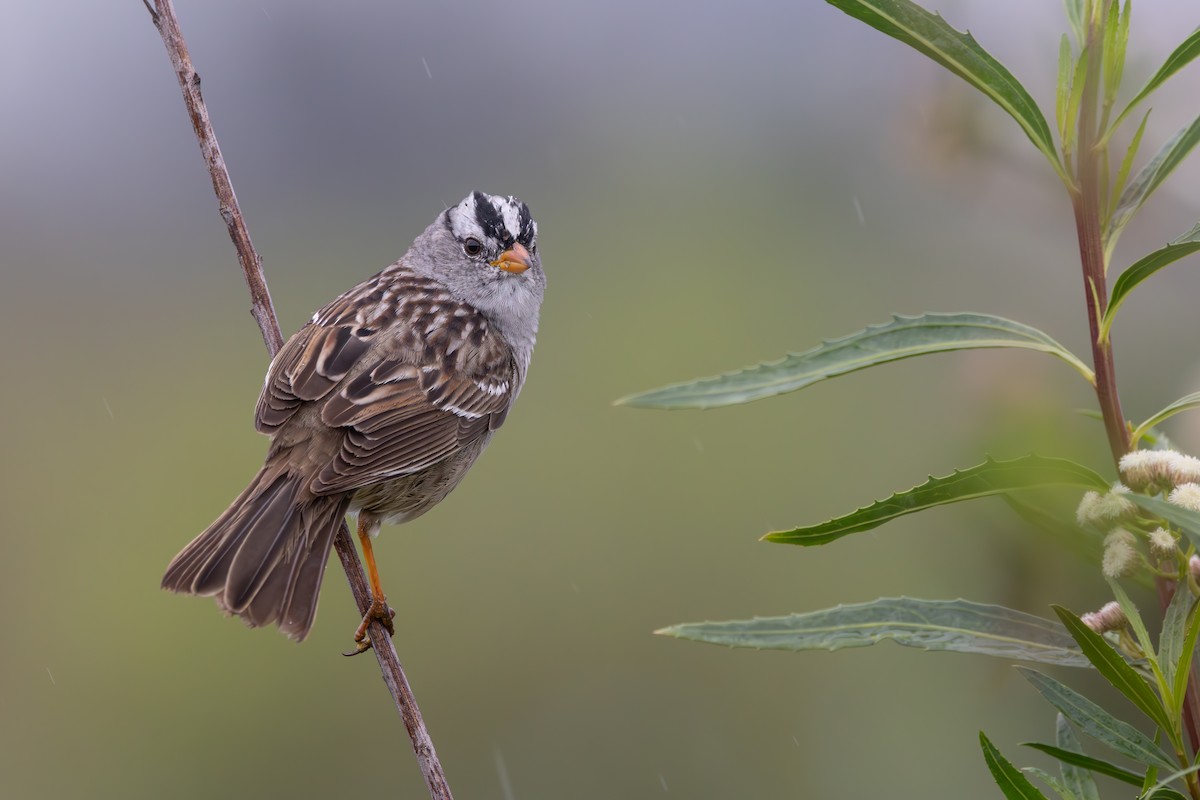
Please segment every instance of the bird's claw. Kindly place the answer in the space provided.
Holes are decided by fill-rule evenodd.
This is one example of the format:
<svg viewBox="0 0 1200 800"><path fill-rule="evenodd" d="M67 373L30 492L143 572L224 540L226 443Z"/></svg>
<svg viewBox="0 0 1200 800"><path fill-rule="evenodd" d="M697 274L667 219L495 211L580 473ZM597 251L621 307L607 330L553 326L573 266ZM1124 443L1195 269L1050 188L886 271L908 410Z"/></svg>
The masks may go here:
<svg viewBox="0 0 1200 800"><path fill-rule="evenodd" d="M355 644L355 649L349 652L342 653L343 656L350 657L358 655L372 648L372 645L369 639L364 638L364 640L360 641Z"/></svg>
<svg viewBox="0 0 1200 800"><path fill-rule="evenodd" d="M379 598L373 598L371 604L354 634L355 648L352 652L343 653L344 656L353 656L358 655L372 648L372 643L367 632L372 621L379 621L390 637L395 635L393 619L397 613L387 605L385 596Z"/></svg>

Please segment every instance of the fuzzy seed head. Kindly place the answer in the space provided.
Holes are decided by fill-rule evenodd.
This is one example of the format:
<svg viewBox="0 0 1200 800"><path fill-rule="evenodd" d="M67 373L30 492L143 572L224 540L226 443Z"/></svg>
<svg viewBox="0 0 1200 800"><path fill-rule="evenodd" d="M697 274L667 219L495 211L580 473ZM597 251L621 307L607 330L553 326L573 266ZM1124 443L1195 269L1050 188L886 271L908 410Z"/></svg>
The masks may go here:
<svg viewBox="0 0 1200 800"><path fill-rule="evenodd" d="M1105 547L1102 562L1102 573L1109 578L1117 578L1126 576L1132 572L1138 561L1139 557L1134 545L1136 540L1135 535L1123 528L1118 527L1113 529L1105 538Z"/></svg>
<svg viewBox="0 0 1200 800"><path fill-rule="evenodd" d="M1081 621L1094 631L1101 634L1122 629L1128 624L1128 620L1118 603L1114 601L1110 601L1097 611L1086 613L1080 617Z"/></svg>
<svg viewBox="0 0 1200 800"><path fill-rule="evenodd" d="M1177 552L1177 548L1175 535L1164 528L1160 527L1149 534L1149 546L1152 554L1159 560L1165 560L1174 558Z"/></svg>
<svg viewBox="0 0 1200 800"><path fill-rule="evenodd" d="M1111 491L1102 496L1092 490L1085 494L1077 509L1076 516L1080 525L1091 525L1102 527L1133 518L1137 515L1137 506L1124 495L1129 493L1129 488L1117 482Z"/></svg>
<svg viewBox="0 0 1200 800"><path fill-rule="evenodd" d="M1173 457L1169 465L1169 475L1171 486L1178 487L1187 483L1200 484L1200 459L1192 456L1182 455L1173 451L1167 451L1172 453Z"/></svg>
<svg viewBox="0 0 1200 800"><path fill-rule="evenodd" d="M1181 456L1176 451L1162 450L1137 450L1127 454L1120 459L1119 467L1123 482L1137 491L1142 492L1149 490L1162 491L1169 490L1177 482L1173 479L1174 465Z"/></svg>
<svg viewBox="0 0 1200 800"><path fill-rule="evenodd" d="M1189 573L1192 579L1200 582L1200 556L1196 555L1192 555L1189 559L1188 564Z"/></svg>
<svg viewBox="0 0 1200 800"><path fill-rule="evenodd" d="M1076 518L1079 525L1084 526L1091 524L1095 521L1096 517L1095 510L1101 499L1101 495L1097 492L1088 490L1083 496L1077 508L1076 514Z"/></svg>
<svg viewBox="0 0 1200 800"><path fill-rule="evenodd" d="M1168 497L1169 502L1192 511L1200 511L1200 483L1188 482L1180 485L1171 491Z"/></svg>

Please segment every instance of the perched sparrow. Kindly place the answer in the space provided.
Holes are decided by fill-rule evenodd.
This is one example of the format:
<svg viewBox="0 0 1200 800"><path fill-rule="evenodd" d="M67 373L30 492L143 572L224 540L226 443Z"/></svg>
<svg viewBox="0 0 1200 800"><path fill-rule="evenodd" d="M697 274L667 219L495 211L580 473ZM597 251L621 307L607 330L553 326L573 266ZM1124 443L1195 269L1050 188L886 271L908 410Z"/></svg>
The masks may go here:
<svg viewBox="0 0 1200 800"><path fill-rule="evenodd" d="M303 640L313 623L321 581L336 532L347 512L358 512L357 529L371 577L373 605L355 635L359 652L369 647L364 634L372 617L392 625L370 545L382 522L404 523L430 510L456 487L502 423L523 386L534 346L545 283L537 247L537 227L524 202L476 192L440 215L416 240L401 259L319 310L283 347L270 364L256 410L256 429L272 437L264 466L229 508L171 561L161 584L167 590L215 597L219 607L256 627L275 622L286 635Z"/></svg>

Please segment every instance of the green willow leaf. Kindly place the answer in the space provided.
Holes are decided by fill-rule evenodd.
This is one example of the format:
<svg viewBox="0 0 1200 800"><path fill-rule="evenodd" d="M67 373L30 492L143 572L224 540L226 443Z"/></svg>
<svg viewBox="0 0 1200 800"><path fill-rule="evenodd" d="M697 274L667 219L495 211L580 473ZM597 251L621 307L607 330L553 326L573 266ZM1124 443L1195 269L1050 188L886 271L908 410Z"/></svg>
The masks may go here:
<svg viewBox="0 0 1200 800"><path fill-rule="evenodd" d="M1079 800L1079 798L1062 783L1060 779L1037 767L1023 767L1020 771L1027 775L1031 775L1049 786L1061 800Z"/></svg>
<svg viewBox="0 0 1200 800"><path fill-rule="evenodd" d="M1161 788L1153 791L1144 800L1188 800L1187 796L1175 790L1167 788ZM1186 774L1186 770L1179 774Z"/></svg>
<svg viewBox="0 0 1200 800"><path fill-rule="evenodd" d="M1064 763L1120 780L1128 784L1139 787L1143 786L1143 780L1141 776L1115 764L1066 749L1042 743L1027 742L1022 745L1038 750Z"/></svg>
<svg viewBox="0 0 1200 800"><path fill-rule="evenodd" d="M1196 601L1185 585L1181 591L1175 591L1165 613L1159 640L1158 660L1165 680L1174 693L1176 670L1183 652L1183 647L1188 635L1188 623L1192 616L1191 611Z"/></svg>
<svg viewBox="0 0 1200 800"><path fill-rule="evenodd" d="M942 477L932 477L923 484L875 502L846 515L813 525L769 533L763 540L807 546L824 544L850 534L870 530L898 517L935 507L981 497L1004 494L1025 489L1052 486L1073 486L1104 491L1109 484L1093 470L1068 460L1031 455L1015 459L1001 461L989 459L982 464Z"/></svg>
<svg viewBox="0 0 1200 800"><path fill-rule="evenodd" d="M1136 427L1130 439L1136 443L1152 429L1167 419L1181 412L1200 408L1200 392L1194 392L1176 400Z"/></svg>
<svg viewBox="0 0 1200 800"><path fill-rule="evenodd" d="M1072 51L1068 37L1065 33L1061 36L1060 43L1056 88L1055 116L1064 150L1068 152L1073 151L1073 143L1068 138L1068 128L1066 120L1066 110L1073 74L1073 66Z"/></svg>
<svg viewBox="0 0 1200 800"><path fill-rule="evenodd" d="M1180 648L1181 652L1177 662L1174 667L1173 685L1174 705L1173 711L1176 716L1181 715L1184 702L1198 635L1200 635L1200 610L1195 601L1192 601L1183 640ZM1189 590L1181 592L1177 590L1177 594L1190 594Z"/></svg>
<svg viewBox="0 0 1200 800"><path fill-rule="evenodd" d="M1200 770L1200 764L1176 771L1161 779L1142 794L1148 800L1188 800L1185 796L1172 789L1168 788L1170 784Z"/></svg>
<svg viewBox="0 0 1200 800"><path fill-rule="evenodd" d="M1200 140L1200 116L1186 127L1177 132L1142 169L1123 192L1106 233L1108 240L1106 250L1134 215L1158 187L1183 160Z"/></svg>
<svg viewBox="0 0 1200 800"><path fill-rule="evenodd" d="M1140 259L1124 271L1118 278L1113 286L1108 306L1100 322L1099 335L1102 342L1108 340L1115 315L1133 289L1159 270L1175 262L1200 250L1200 236L1190 233Z"/></svg>
<svg viewBox="0 0 1200 800"><path fill-rule="evenodd" d="M1076 41L1081 42L1085 40L1087 31L1086 28L1085 0L1064 0L1064 5L1069 22Z"/></svg>
<svg viewBox="0 0 1200 800"><path fill-rule="evenodd" d="M918 316L895 316L891 322L873 326L845 337L824 342L814 349L726 374L673 385L619 399L616 404L659 409L704 409L738 404L795 391L825 379L912 357L934 353L983 348L1023 348L1049 353L1069 363L1093 384L1095 376L1087 365L1047 335L1031 327L999 317L972 313L930 313Z"/></svg>
<svg viewBox="0 0 1200 800"><path fill-rule="evenodd" d="M1200 28L1190 35L1170 54L1164 63L1120 113L1104 138L1111 136L1111 132L1116 129L1130 112L1169 78L1190 62L1200 55Z"/></svg>
<svg viewBox="0 0 1200 800"><path fill-rule="evenodd" d="M930 12L907 0L826 0L833 6L926 55L982 92L1013 117L1066 183L1070 182L1056 152L1048 124L1036 103L1016 78L975 41L971 35L954 29L940 15Z"/></svg>
<svg viewBox="0 0 1200 800"><path fill-rule="evenodd" d="M1118 0L1110 0L1104 32L1103 56L1104 105L1111 108L1120 85L1125 63L1129 26L1130 1L1126 0L1124 18L1121 14Z"/></svg>
<svg viewBox="0 0 1200 800"><path fill-rule="evenodd" d="M1133 136L1123 157L1116 177L1113 182L1107 201L1104 223L1105 237L1111 225L1112 214L1118 205L1120 197L1125 188L1143 137L1151 110L1147 110ZM1116 239L1109 237L1109 245L1106 251L1106 263L1111 259L1112 249Z"/></svg>
<svg viewBox="0 0 1200 800"><path fill-rule="evenodd" d="M1094 779L1088 770L1078 765L1064 762L1060 766L1064 785L1080 800L1100 800L1099 790ZM1056 744L1063 750L1083 755L1082 746L1072 726L1060 712L1056 716Z"/></svg>
<svg viewBox="0 0 1200 800"><path fill-rule="evenodd" d="M1114 597L1125 616L1145 657L1145 664L1150 670L1160 689L1167 684L1159 666L1157 654L1148 630L1136 606L1117 580L1106 576L1105 580L1109 585ZM1149 696L1154 697L1155 705L1159 702L1157 697L1151 691ZM1162 701L1164 708L1167 702L1165 697ZM1100 642L1107 642L1101 637Z"/></svg>
<svg viewBox="0 0 1200 800"><path fill-rule="evenodd" d="M964 600L944 601L902 598L881 598L874 601L785 616L732 621L677 624L655 632L660 635L732 647L793 651L828 650L868 646L889 640L901 645L927 650L973 653L1013 660L1086 668L1089 662L1067 631L1057 622L999 606L975 603Z"/></svg>
<svg viewBox="0 0 1200 800"><path fill-rule="evenodd" d="M1142 651L1152 659L1156 659L1156 652L1148 630L1136 606L1117 580L1106 576L1105 580L1109 585L1119 606L1124 613Z"/></svg>
<svg viewBox="0 0 1200 800"><path fill-rule="evenodd" d="M986 763L995 781L1008 800L1049 800L1036 787L997 750L984 733L980 732L980 742Z"/></svg>
<svg viewBox="0 0 1200 800"><path fill-rule="evenodd" d="M1198 222L1192 229L1182 236L1176 239L1173 243L1177 243L1195 240L1200 240L1200 222Z"/></svg>
<svg viewBox="0 0 1200 800"><path fill-rule="evenodd" d="M1200 547L1200 513L1183 508L1156 497L1151 497L1133 492L1129 492L1123 496L1160 518L1164 519L1180 529L1195 546Z"/></svg>
<svg viewBox="0 0 1200 800"><path fill-rule="evenodd" d="M1085 47L1081 52L1072 72L1072 79L1064 113L1064 119L1065 133L1062 139L1065 152L1069 153L1074 151L1077 138L1077 122L1083 93L1086 83L1088 71L1089 49Z"/></svg>
<svg viewBox="0 0 1200 800"><path fill-rule="evenodd" d="M1061 621L1075 639L1083 652L1102 675L1116 688L1164 731L1170 733L1173 729L1172 721L1160 698L1142 676L1130 666L1127 660L1110 645L1101 634L1094 631L1068 610L1059 606L1051 606Z"/></svg>
<svg viewBox="0 0 1200 800"><path fill-rule="evenodd" d="M1035 670L1018 666L1017 668L1051 704L1088 735L1104 743L1117 752L1144 764L1153 764L1173 771L1178 767L1153 741L1138 729L1114 717L1098 705L1056 680ZM1037 748L1045 750L1045 745Z"/></svg>

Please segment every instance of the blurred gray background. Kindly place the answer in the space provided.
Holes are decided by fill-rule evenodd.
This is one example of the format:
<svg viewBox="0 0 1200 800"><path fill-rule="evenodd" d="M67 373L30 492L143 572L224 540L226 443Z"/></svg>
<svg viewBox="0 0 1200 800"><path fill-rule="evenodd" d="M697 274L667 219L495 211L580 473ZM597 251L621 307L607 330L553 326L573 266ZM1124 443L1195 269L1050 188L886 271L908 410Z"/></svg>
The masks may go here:
<svg viewBox="0 0 1200 800"><path fill-rule="evenodd" d="M376 550L397 620L397 646L459 798L996 797L976 742L981 727L1015 762L1044 764L1016 743L1053 736L1053 714L1004 662L882 647L812 655L733 651L652 636L671 622L781 614L892 595L975 599L1047 614L1050 601L1087 611L1105 598L1096 570L1026 530L997 502L950 507L814 550L758 543L763 532L817 521L994 453L1069 451L1105 464L1098 425L1053 412L1092 402L1072 371L1032 354L984 352L906 362L752 405L696 414L614 408L615 397L772 358L907 312L976 310L1022 319L1086 354L1086 328L1069 203L1053 175L1013 121L925 59L820 2L403 3L177 0L178 13L286 334L327 300L391 262L438 212L473 189L521 196L538 217L549 290L530 381L504 432L450 500L411 526L385 529ZM257 468L266 445L250 424L266 358L166 54L139 1L4 4L0 40L0 291L3 551L0 575L0 794L7 797L424 796L421 780L372 658L341 659L357 620L339 568L330 567L314 634L302 646L220 617L211 601L163 594L157 584L168 559L225 508ZM1185 261L1133 295L1114 333L1126 411L1138 420L1196 386L1196 265ZM1052 110L1057 43L1066 22L1058 3L959 1L938 7L957 28L968 28ZM1114 270L1187 230L1200 215L1200 170L1183 167L1121 241ZM1138 85L1200 20L1191 2L1136 3L1128 75ZM1157 97L1146 146L1151 151L1195 115L1200 82L1191 68ZM1169 428L1185 447L1200 441L1182 417Z"/></svg>

